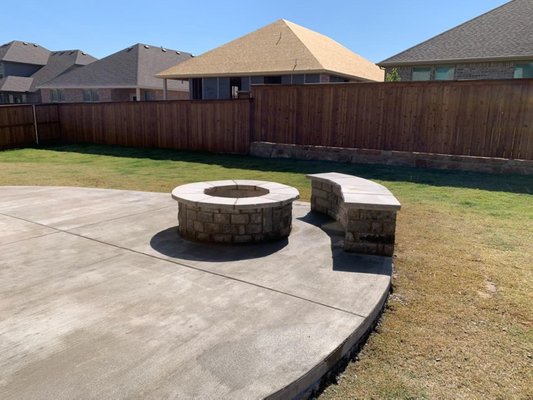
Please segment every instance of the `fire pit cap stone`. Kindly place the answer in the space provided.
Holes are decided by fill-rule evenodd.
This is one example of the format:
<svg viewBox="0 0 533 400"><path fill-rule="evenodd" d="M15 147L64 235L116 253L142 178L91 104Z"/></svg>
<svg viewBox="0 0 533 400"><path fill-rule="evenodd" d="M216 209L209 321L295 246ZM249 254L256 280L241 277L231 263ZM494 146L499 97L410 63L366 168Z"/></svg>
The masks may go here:
<svg viewBox="0 0 533 400"><path fill-rule="evenodd" d="M240 209L250 209L267 208L287 205L300 197L298 190L290 186L274 182L255 180L220 180L218 181L199 182L182 185L175 188L172 192L172 196L176 201L196 206L199 205L215 208Z"/></svg>

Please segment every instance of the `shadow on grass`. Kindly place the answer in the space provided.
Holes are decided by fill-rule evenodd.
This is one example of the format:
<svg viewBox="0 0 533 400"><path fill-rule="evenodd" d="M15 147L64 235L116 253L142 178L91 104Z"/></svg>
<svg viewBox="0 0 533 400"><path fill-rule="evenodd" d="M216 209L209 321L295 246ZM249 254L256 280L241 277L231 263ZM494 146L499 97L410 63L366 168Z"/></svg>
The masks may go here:
<svg viewBox="0 0 533 400"><path fill-rule="evenodd" d="M303 174L309 174L323 172L339 172L371 179L393 182L409 182L434 186L444 186L529 194L533 194L533 177L520 175L502 175L472 172L430 169L384 165L380 164L354 164L324 161L299 160L287 159L266 159L242 155L217 154L167 149L137 148L96 145L62 145L46 147L50 150L117 157L190 162L221 166L227 169L235 168L253 170L264 172L283 172Z"/></svg>

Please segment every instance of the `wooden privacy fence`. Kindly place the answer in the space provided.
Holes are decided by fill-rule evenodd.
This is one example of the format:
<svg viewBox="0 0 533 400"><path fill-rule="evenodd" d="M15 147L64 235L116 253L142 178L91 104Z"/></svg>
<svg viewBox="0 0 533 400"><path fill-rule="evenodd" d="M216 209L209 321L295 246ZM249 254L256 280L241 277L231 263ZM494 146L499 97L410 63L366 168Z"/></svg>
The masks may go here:
<svg viewBox="0 0 533 400"><path fill-rule="evenodd" d="M278 143L417 152L523 159L533 159L533 80L480 81L442 82L410 82L281 86L254 86L255 114L253 140Z"/></svg>
<svg viewBox="0 0 533 400"><path fill-rule="evenodd" d="M141 147L169 148L227 153L248 153L250 132L250 100L236 100L234 101L187 101L153 102L98 103L88 104L61 104L59 110L61 125L61 139L68 143L89 143Z"/></svg>
<svg viewBox="0 0 533 400"><path fill-rule="evenodd" d="M517 80L332 84L281 86L253 86L253 99L200 101L46 104L34 106L39 141L59 140L69 143L92 143L127 146L167 148L248 154L251 141L262 141L278 143L478 156L533 160L533 80ZM32 106L0 106L0 148L35 145L35 126Z"/></svg>
<svg viewBox="0 0 533 400"><path fill-rule="evenodd" d="M0 148L24 147L35 145L39 143L46 143L58 139L60 130L59 123L58 106L54 104L33 106L29 105L5 106L0 107Z"/></svg>

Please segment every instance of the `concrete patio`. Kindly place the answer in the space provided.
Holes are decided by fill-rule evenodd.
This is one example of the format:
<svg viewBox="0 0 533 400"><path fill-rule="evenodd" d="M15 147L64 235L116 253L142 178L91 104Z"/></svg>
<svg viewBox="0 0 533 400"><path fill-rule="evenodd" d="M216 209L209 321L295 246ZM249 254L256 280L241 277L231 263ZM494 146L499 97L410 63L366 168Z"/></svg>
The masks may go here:
<svg viewBox="0 0 533 400"><path fill-rule="evenodd" d="M310 213L309 203L295 202L293 209L293 231L287 240L265 244L234 246L195 243L183 240L177 234L177 205L169 194L96 189L53 187L0 187L0 399L106 399L110 398L233 399L292 398L306 393L357 344L375 321L387 297L392 271L391 258L344 253L334 223L325 217Z"/></svg>

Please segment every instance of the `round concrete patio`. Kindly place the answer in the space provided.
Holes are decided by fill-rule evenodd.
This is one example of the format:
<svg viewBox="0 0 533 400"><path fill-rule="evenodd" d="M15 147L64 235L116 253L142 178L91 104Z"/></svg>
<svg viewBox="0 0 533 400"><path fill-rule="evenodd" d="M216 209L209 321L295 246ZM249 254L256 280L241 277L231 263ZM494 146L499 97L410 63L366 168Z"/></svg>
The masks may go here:
<svg viewBox="0 0 533 400"><path fill-rule="evenodd" d="M304 395L359 342L378 317L388 295L392 269L390 258L349 254L342 251L334 222L322 216L311 214L308 202L295 202L293 206L293 229L288 239L273 243L235 246L196 243L181 239L177 233L177 206L170 194L98 189L55 187L0 187L0 399L140 398L147 399L235 399L290 398Z"/></svg>

